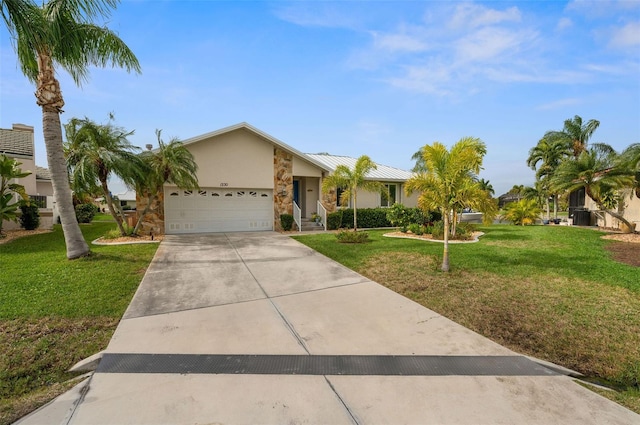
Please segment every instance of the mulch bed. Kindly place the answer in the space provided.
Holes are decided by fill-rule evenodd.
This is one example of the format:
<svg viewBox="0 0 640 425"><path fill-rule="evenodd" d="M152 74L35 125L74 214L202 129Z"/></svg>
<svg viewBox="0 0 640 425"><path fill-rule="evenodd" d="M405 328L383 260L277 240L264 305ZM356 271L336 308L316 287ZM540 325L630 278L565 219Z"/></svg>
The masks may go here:
<svg viewBox="0 0 640 425"><path fill-rule="evenodd" d="M640 243L620 242L615 242L604 247L613 254L613 260L636 267L640 267Z"/></svg>

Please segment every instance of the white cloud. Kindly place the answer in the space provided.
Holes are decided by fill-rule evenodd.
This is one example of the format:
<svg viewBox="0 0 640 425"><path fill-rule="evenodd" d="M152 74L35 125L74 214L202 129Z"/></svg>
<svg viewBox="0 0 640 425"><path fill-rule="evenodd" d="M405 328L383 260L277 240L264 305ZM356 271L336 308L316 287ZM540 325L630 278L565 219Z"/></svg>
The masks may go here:
<svg viewBox="0 0 640 425"><path fill-rule="evenodd" d="M453 71L449 66L442 64L434 63L429 65L415 66L411 66L405 67L405 74L401 76L392 77L385 80L394 87L414 92L430 94L441 96L451 95L452 91L447 88L452 77Z"/></svg>
<svg viewBox="0 0 640 425"><path fill-rule="evenodd" d="M463 29L471 29L483 26L493 25L505 22L521 22L521 11L516 7L512 7L503 11L488 8L484 6L471 3L464 3L456 6L455 12L449 23L450 28Z"/></svg>
<svg viewBox="0 0 640 425"><path fill-rule="evenodd" d="M582 100L578 98L568 98L564 99L560 99L552 102L540 105L535 109L542 110L547 110L560 109L569 106L577 105L582 103Z"/></svg>
<svg viewBox="0 0 640 425"><path fill-rule="evenodd" d="M356 14L348 13L340 9L341 3L336 3L316 2L312 3L302 2L285 2L277 5L273 10L275 15L280 19L301 26L320 27L349 28L355 29L361 27Z"/></svg>
<svg viewBox="0 0 640 425"><path fill-rule="evenodd" d="M566 18L561 18L558 22L556 26L556 30L560 31L564 30L573 26L573 22L571 19L564 17Z"/></svg>
<svg viewBox="0 0 640 425"><path fill-rule="evenodd" d="M499 57L505 54L510 55L526 47L527 44L535 39L536 33L529 31L514 31L502 28L488 27L490 28L483 28L459 40L455 43L458 59L465 62L478 61L487 61L493 59L500 59Z"/></svg>
<svg viewBox="0 0 640 425"><path fill-rule="evenodd" d="M611 47L622 48L640 46L640 20L635 22L631 22L620 28L615 29L612 35L610 43Z"/></svg>
<svg viewBox="0 0 640 425"><path fill-rule="evenodd" d="M424 51L427 47L427 43L416 36L402 33L390 34L381 34L373 32L372 34L373 38L373 43L375 48L394 52L415 52Z"/></svg>
<svg viewBox="0 0 640 425"><path fill-rule="evenodd" d="M565 8L566 11L579 13L590 18L603 18L612 16L620 13L621 12L627 12L636 9L640 9L640 2L633 0L572 0Z"/></svg>

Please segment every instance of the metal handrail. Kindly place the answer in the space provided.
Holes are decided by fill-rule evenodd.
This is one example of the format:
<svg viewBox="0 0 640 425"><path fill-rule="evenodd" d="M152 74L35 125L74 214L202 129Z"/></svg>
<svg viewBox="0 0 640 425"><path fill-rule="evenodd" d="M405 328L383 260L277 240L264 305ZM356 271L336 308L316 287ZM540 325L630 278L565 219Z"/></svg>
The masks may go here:
<svg viewBox="0 0 640 425"><path fill-rule="evenodd" d="M302 222L301 224L302 215L300 207L297 205L295 201L293 201L293 214L294 220L297 226L298 226L299 232L302 232Z"/></svg>
<svg viewBox="0 0 640 425"><path fill-rule="evenodd" d="M321 219L321 223L324 229L324 231L327 231L327 211L326 209L318 199L317 203L317 207L318 215L319 215Z"/></svg>

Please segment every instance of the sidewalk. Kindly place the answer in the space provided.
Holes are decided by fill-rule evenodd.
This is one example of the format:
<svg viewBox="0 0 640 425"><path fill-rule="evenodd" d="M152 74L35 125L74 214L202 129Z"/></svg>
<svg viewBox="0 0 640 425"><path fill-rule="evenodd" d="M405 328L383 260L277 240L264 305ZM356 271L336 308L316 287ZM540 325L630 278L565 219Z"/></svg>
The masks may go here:
<svg viewBox="0 0 640 425"><path fill-rule="evenodd" d="M576 384L571 379L511 351L371 281L283 235L269 232L168 236L160 246L153 261L111 341L95 374L80 387L18 423L25 425L42 423L83 424L392 424L640 424L640 416Z"/></svg>

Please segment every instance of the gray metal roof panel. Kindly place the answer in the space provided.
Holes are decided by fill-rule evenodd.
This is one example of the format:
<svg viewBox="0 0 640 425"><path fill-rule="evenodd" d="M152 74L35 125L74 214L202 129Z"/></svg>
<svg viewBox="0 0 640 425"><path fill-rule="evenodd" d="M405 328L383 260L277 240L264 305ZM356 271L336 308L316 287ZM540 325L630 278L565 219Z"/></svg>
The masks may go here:
<svg viewBox="0 0 640 425"><path fill-rule="evenodd" d="M377 169L372 171L367 175L367 179L385 181L405 181L409 179L412 174L411 172L388 166L382 164L376 163ZM346 156L340 156L325 154L305 154L315 161L323 164L327 167L334 171L338 165L344 165L351 169L355 168L356 160L358 159Z"/></svg>

